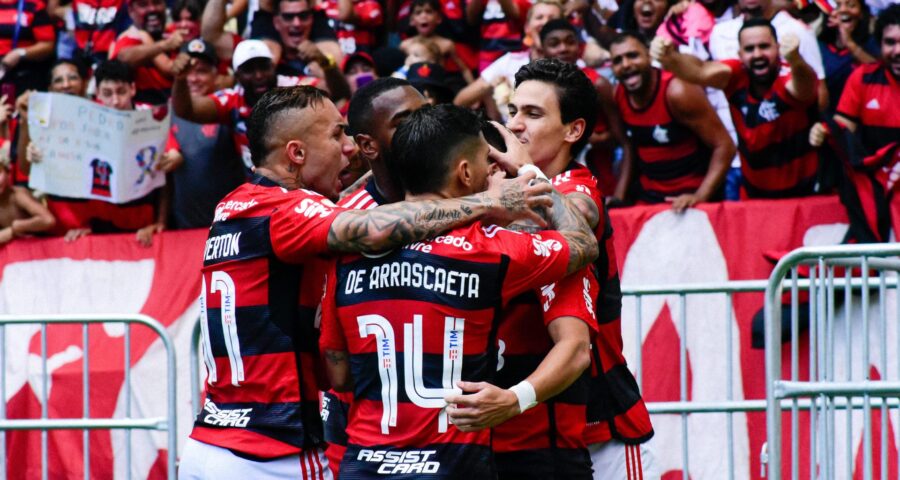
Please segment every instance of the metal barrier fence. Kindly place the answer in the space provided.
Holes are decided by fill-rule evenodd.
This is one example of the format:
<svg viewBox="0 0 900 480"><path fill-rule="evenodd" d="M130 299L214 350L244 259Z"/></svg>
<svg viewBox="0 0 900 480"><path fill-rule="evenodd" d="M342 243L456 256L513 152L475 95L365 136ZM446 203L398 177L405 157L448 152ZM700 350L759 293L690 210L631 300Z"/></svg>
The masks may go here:
<svg viewBox="0 0 900 480"><path fill-rule="evenodd" d="M129 314L124 315L0 315L0 400L0 456L3 478L5 478L7 461L6 430L39 430L41 434L41 478L46 480L48 476L48 431L53 430L83 430L83 452L84 478L91 478L90 446L89 431L94 430L125 430L125 461L127 478L131 479L131 458L132 452L131 429L167 431L167 477L174 480L176 468L176 363L175 350L169 334L159 322L145 315ZM47 325L82 324L83 354L82 358L83 406L83 418L49 419L48 404L49 379L47 361ZM90 418L90 347L88 325L106 323L124 323L124 382L125 418ZM6 404L6 325L40 324L41 384L39 395L42 416L38 419L7 419ZM166 350L167 400L167 413L166 417L142 418L131 418L132 389L131 376L131 324L144 325L152 330L160 337Z"/></svg>
<svg viewBox="0 0 900 480"><path fill-rule="evenodd" d="M861 471L864 480L873 479L873 410L880 414L879 462L880 478L885 479L893 465L889 465L889 415L895 428L900 410L900 342L900 311L897 307L897 273L900 269L900 260L888 258L900 255L900 244L867 245L801 248L782 258L771 275L765 293L767 412L767 446L763 457L770 479L780 480L789 464L791 480L801 475L800 445L803 438L808 444L808 474L810 478L852 478ZM789 288L790 317L789 372L782 368L782 329L783 292ZM809 333L800 333L799 304L801 292L809 292ZM789 463L784 460L783 438L790 442ZM790 433L782 431L783 415L790 418ZM861 443L861 465L856 465L857 443ZM873 378L873 369L877 369L878 378ZM805 336L809 344L800 343Z"/></svg>

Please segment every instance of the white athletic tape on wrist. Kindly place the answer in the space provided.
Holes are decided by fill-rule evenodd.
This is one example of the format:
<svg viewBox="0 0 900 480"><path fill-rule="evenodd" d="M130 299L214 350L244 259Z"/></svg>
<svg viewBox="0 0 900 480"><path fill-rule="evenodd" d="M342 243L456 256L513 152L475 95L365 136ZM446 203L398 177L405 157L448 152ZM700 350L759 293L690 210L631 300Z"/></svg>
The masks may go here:
<svg viewBox="0 0 900 480"><path fill-rule="evenodd" d="M534 387L526 380L524 380L508 389L516 395L520 408L520 412L524 412L529 409L537 405L536 394Z"/></svg>
<svg viewBox="0 0 900 480"><path fill-rule="evenodd" d="M544 180L548 180L547 176L542 172L539 168L532 164L527 164L520 167L517 171L517 176L521 176L529 172L533 172L536 176L536 178Z"/></svg>

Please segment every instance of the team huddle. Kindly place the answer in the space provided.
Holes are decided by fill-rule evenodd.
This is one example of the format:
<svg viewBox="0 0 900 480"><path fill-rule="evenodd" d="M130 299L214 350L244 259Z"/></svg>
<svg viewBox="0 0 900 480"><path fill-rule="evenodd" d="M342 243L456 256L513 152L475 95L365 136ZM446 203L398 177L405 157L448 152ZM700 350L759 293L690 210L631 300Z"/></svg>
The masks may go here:
<svg viewBox="0 0 900 480"><path fill-rule="evenodd" d="M181 457L179 478L483 478L524 479L659 478L645 444L654 434L638 386L623 359L619 319L621 302L611 229L596 179L574 160L595 127L598 100L595 86L575 64L542 59L519 69L506 127L485 121L467 109L448 105L426 106L425 98L404 80L391 78L374 81L353 95L346 122L330 100L314 87L289 87L267 92L255 106L248 124L249 151L256 171L252 179L220 201L205 249L200 306L204 359L208 372L205 403ZM372 173L340 198L340 175L354 154L368 162Z"/></svg>

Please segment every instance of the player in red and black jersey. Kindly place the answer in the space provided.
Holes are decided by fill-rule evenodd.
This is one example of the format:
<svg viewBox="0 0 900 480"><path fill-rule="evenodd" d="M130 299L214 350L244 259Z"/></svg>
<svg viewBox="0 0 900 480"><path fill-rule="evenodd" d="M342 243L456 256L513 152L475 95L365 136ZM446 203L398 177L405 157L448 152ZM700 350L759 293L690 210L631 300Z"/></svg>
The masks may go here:
<svg viewBox="0 0 900 480"><path fill-rule="evenodd" d="M703 89L676 78L671 73L651 66L649 51L642 38L633 33L621 33L610 44L614 73L619 81L615 94L615 100L637 160L633 166L637 173L638 200L647 203L671 202L673 210L680 211L720 196L720 188L736 148L709 102ZM631 177L630 172L622 172L624 176Z"/></svg>
<svg viewBox="0 0 900 480"><path fill-rule="evenodd" d="M412 112L426 104L425 98L405 80L393 78L386 78L376 80L359 89L353 97L348 108L348 129L359 148L359 155L372 171L372 177L357 190L346 195L338 202L339 206L351 209L368 210L378 206L402 200L401 193L388 172L386 159L390 154L390 143L398 125ZM338 476L340 463L347 446L347 425L353 393L330 390L323 393L322 417L324 426L324 438L327 445L325 453L334 476Z"/></svg>
<svg viewBox="0 0 900 480"><path fill-rule="evenodd" d="M593 267L600 290L594 309L599 331L592 343L587 399L578 395L579 382L563 394L547 402L546 414L527 423L515 417L494 430L494 444L501 472L505 469L509 478L569 478L590 477L590 467L593 462L594 478L617 479L639 471L649 478L653 476L652 456L641 444L652 436L653 430L637 385L623 359L620 323L621 296L611 230L595 180L586 169L574 163L573 159L589 139L585 133L592 130L596 113L596 96L589 80L576 66L553 60L540 60L522 68L516 76L517 87L510 105L509 128L527 148L535 163L579 209L601 245L601 254ZM582 461L585 443L589 446L592 458ZM519 318L534 324L535 312ZM642 452L641 462L629 462L629 458L638 458L637 451ZM529 331L536 336L542 333L533 327ZM538 368L543 368L552 350ZM576 428L581 423L580 437Z"/></svg>
<svg viewBox="0 0 900 480"><path fill-rule="evenodd" d="M751 19L744 22L739 32L739 59L719 62L703 62L692 56L676 52L670 40L660 37L655 39L651 48L652 57L679 78L691 83L723 90L729 102L732 117L737 133L743 179L743 196L755 198L780 198L808 195L816 192L818 155L808 142L809 131L818 115L816 109L818 81L814 70L804 60L799 52L799 40L791 34L778 41L774 27L765 19ZM778 50L788 64L782 65Z"/></svg>
<svg viewBox="0 0 900 480"><path fill-rule="evenodd" d="M488 214L508 219L516 217L535 218L529 207L548 204L547 185L527 185L534 175L502 182L483 193L453 200L401 203L364 212L338 208L325 197L335 198L340 187L339 174L356 148L345 133L341 114L322 92L312 87L274 89L259 100L250 119L248 133L257 175L221 201L205 247L201 302L204 356L209 372L206 401L182 457L180 476L187 478L297 478L331 478L321 453L322 427L318 412L319 366L314 326L315 306L321 296L321 255L335 251L378 251L413 242L465 224Z"/></svg>
<svg viewBox="0 0 900 480"><path fill-rule="evenodd" d="M554 207L547 213L549 226L558 230L524 235L480 222L381 256L348 257L338 260L336 273L330 279L323 306L323 343L335 388L354 386L355 400L351 408L348 449L341 466L341 478L375 478L385 474L401 474L401 478L417 478L414 474L430 473L439 478L489 478L493 475L489 431L463 422L466 428L449 425L447 414L454 415L454 398L465 389L483 390L495 371L495 342L501 309L519 294L552 282L589 264L598 252L595 238L575 207L554 190ZM529 162L526 151L507 133L507 153L491 150L481 133L483 127L474 113L460 107L443 105L418 109L397 130L392 142L391 170L400 179L409 199L451 198L483 190L500 176L490 174L489 154L501 164ZM525 411L532 405L535 388L523 399L514 386L509 393ZM583 329L585 361L590 326L576 319L573 329Z"/></svg>

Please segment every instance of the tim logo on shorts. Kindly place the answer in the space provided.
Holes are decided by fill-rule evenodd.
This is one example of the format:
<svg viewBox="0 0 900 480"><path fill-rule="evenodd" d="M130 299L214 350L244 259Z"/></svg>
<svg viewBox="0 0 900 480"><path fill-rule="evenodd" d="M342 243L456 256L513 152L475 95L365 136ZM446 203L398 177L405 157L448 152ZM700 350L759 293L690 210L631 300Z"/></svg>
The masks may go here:
<svg viewBox="0 0 900 480"><path fill-rule="evenodd" d="M380 463L376 473L385 475L418 473L425 474L437 474L440 468L440 462L432 461L431 458L436 454L436 450L385 451L378 450L362 449L357 456L357 460L363 462L376 463Z"/></svg>

